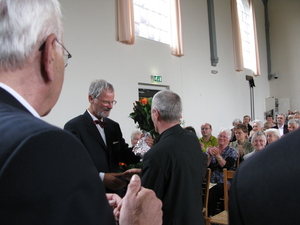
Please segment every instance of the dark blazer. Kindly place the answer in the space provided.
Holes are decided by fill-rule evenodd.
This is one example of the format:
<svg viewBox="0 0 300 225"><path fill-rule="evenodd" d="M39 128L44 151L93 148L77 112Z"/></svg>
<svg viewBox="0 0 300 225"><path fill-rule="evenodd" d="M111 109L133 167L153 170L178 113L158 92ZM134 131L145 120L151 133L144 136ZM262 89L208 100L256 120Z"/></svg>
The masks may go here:
<svg viewBox="0 0 300 225"><path fill-rule="evenodd" d="M163 204L163 224L166 225L176 224L193 225L200 225L204 224L204 221L202 213L202 173L203 167L202 167L204 158L202 152L198 139L194 134L184 129L179 125L175 125L162 133L158 138L155 144L145 155L143 159L142 181L142 185L147 188L154 190L158 198L162 200Z"/></svg>
<svg viewBox="0 0 300 225"><path fill-rule="evenodd" d="M299 192L300 182L299 176L300 166L300 156L299 152L300 148L300 129L291 132L263 149L242 163L235 173L235 177L231 186L229 202L229 225L263 225L270 224L274 225L281 224L299 224L299 215L296 210L300 208Z"/></svg>
<svg viewBox="0 0 300 225"><path fill-rule="evenodd" d="M0 87L0 205L0 224L73 224L115 224L113 216L104 192L104 187L92 162L83 145L75 138L67 132L53 126L35 117L24 108L14 97Z"/></svg>
<svg viewBox="0 0 300 225"><path fill-rule="evenodd" d="M288 126L289 125L284 124L283 133L284 134L285 134L289 133ZM271 127L277 129L279 128L278 125L273 126L275 127Z"/></svg>
<svg viewBox="0 0 300 225"><path fill-rule="evenodd" d="M81 141L88 151L99 173L100 172L108 173L111 172L119 172L119 162L129 163L136 163L140 161L140 157L134 155L132 148L128 148L128 144L126 144L123 138L122 133L120 127L118 123L108 118L104 118L104 121L107 123L104 129L106 140L107 146L105 145L103 140L98 130L91 117L86 110L85 113L69 121L65 124L64 129L69 131L72 133Z"/></svg>

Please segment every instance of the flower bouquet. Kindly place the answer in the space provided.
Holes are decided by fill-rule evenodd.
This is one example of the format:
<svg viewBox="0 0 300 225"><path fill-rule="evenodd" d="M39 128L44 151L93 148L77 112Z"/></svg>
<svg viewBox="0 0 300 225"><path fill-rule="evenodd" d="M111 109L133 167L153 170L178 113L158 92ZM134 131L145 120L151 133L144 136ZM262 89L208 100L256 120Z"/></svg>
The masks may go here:
<svg viewBox="0 0 300 225"><path fill-rule="evenodd" d="M158 134L155 131L154 125L152 120L151 117L151 111L152 97L148 98L143 98L139 101L135 101L133 111L134 112L130 113L129 117L133 119L136 124L137 122L137 127L143 132L143 136L136 146L134 146L133 151L136 155L140 155L141 157L151 148L146 144L145 139L151 136L155 139L155 138Z"/></svg>

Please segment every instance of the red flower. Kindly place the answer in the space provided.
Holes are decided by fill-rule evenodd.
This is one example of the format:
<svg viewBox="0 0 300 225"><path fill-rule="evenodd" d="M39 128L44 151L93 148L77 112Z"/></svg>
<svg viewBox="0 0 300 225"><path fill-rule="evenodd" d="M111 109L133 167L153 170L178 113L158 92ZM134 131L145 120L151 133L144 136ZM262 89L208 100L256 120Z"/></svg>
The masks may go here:
<svg viewBox="0 0 300 225"><path fill-rule="evenodd" d="M139 101L139 103L140 101L142 105L146 105L148 103L148 99L146 98L144 98Z"/></svg>

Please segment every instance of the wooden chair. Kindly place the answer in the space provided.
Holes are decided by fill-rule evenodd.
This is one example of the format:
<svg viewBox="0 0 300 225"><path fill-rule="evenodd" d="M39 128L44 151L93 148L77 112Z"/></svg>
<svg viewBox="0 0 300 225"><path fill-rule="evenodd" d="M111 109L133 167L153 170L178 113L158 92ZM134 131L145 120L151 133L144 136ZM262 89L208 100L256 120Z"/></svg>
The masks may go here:
<svg viewBox="0 0 300 225"><path fill-rule="evenodd" d="M206 225L210 225L211 223L227 225L229 224L228 219L228 205L229 197L228 193L230 188L230 184L228 184L228 179L232 179L234 176L235 171L228 171L227 169L223 169L224 181L224 211L211 217L205 217ZM208 194L209 196L209 193Z"/></svg>
<svg viewBox="0 0 300 225"><path fill-rule="evenodd" d="M211 173L211 169L209 168L207 168L206 182L205 186L204 195L204 201L202 213L203 213L205 219L205 221L207 217L208 219L208 203L209 193L210 183Z"/></svg>

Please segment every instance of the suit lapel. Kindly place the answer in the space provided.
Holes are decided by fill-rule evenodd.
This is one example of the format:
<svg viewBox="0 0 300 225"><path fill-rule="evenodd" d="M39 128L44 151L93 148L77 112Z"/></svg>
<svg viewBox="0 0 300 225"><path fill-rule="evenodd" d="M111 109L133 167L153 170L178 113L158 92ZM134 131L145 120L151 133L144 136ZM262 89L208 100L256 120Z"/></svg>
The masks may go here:
<svg viewBox="0 0 300 225"><path fill-rule="evenodd" d="M102 137L97 128L88 112L86 111L84 114L85 122L87 129L88 132L100 143L104 150L108 151L107 147L104 142Z"/></svg>

